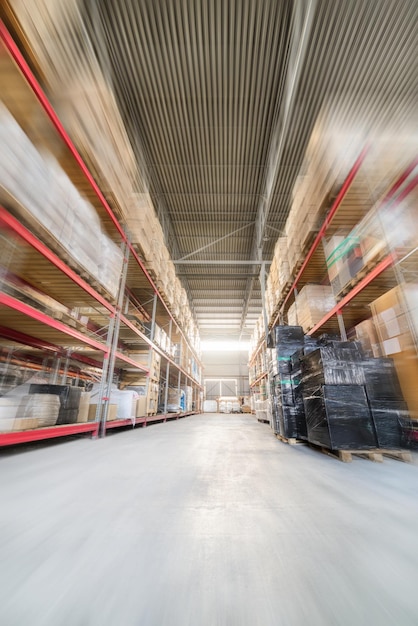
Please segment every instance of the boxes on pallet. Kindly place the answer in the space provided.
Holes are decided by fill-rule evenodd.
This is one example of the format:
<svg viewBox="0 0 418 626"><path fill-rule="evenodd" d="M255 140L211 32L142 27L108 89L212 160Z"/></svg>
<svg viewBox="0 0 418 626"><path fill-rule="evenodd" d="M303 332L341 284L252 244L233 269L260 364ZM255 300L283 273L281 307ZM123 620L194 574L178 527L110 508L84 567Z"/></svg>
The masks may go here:
<svg viewBox="0 0 418 626"><path fill-rule="evenodd" d="M182 395L182 391L177 388L173 388L169 387L167 395L167 404L166 408L168 413L176 413L181 412L182 408L181 403ZM183 394L184 396L184 391Z"/></svg>
<svg viewBox="0 0 418 626"><path fill-rule="evenodd" d="M60 405L58 416L56 422L58 425L62 424L75 423L77 419L82 389L77 387L72 387L68 385L42 384L31 384L29 390L29 394L38 396L32 400L35 407L37 403L45 403L43 396L52 394L58 397Z"/></svg>
<svg viewBox="0 0 418 626"><path fill-rule="evenodd" d="M203 405L203 412L206 413L217 413L218 411L218 404L216 400L204 400Z"/></svg>
<svg viewBox="0 0 418 626"><path fill-rule="evenodd" d="M160 377L161 355L155 350L146 349L144 350L129 351L129 358L142 365L149 367L149 375L151 379L158 381ZM122 377L122 381L125 382L129 380L131 385L135 384L135 380L141 381L136 384L142 384L142 380L146 377L146 374L138 370L129 369L124 371Z"/></svg>
<svg viewBox="0 0 418 626"><path fill-rule="evenodd" d="M88 422L89 408L90 403L91 399L91 393L83 391L80 395L80 402L77 417L77 422L80 423Z"/></svg>
<svg viewBox="0 0 418 626"><path fill-rule="evenodd" d="M36 420L39 427L48 427L60 423L68 423L64 421L59 422L59 415L63 419L66 413L62 408L58 395L45 393L45 394L28 395L23 397L19 407L17 416L23 419L27 418Z"/></svg>
<svg viewBox="0 0 418 626"><path fill-rule="evenodd" d="M373 319L367 319L355 326L355 338L360 344L365 355L366 356L381 357L381 352L379 340Z"/></svg>
<svg viewBox="0 0 418 626"><path fill-rule="evenodd" d="M136 409L136 417L142 417L147 415L147 398L145 395L141 395L137 398Z"/></svg>
<svg viewBox="0 0 418 626"><path fill-rule="evenodd" d="M373 319L380 342L381 349L384 356L389 356L393 359L405 401L406 401L412 419L418 419L418 387L416 383L418 379L418 357L416 347L416 339L418 335L418 284L405 284L396 287L380 297L371 304Z"/></svg>
<svg viewBox="0 0 418 626"><path fill-rule="evenodd" d="M331 237L328 241L324 242L324 250L329 279L334 295L339 295L344 288L352 279L363 266L360 246L358 236L349 234L338 234Z"/></svg>
<svg viewBox="0 0 418 626"><path fill-rule="evenodd" d="M34 376L25 383L14 388L4 396L0 398L0 431L23 430L31 429L41 427L48 427L56 424L60 408L60 401L58 396L45 394L41 396L35 397L29 394L30 386L35 382L45 384L45 380L38 376Z"/></svg>
<svg viewBox="0 0 418 626"><path fill-rule="evenodd" d="M122 265L122 255L117 245L112 242L102 230L100 220L93 206L79 194L70 179L51 154L41 154L32 143L5 107L0 106L0 137L2 144L2 152L0 160L2 175L0 179L0 195L11 194L18 202L14 202L14 208L25 221L29 222L38 234L44 231L54 238L53 246L60 250L64 249L71 259L105 287L111 295L116 296ZM25 169L25 175L23 179L18 174Z"/></svg>
<svg viewBox="0 0 418 626"><path fill-rule="evenodd" d="M182 389L185 395L184 402L184 410L189 412L192 411L193 407L193 388L190 386L184 386Z"/></svg>
<svg viewBox="0 0 418 626"><path fill-rule="evenodd" d="M107 421L113 421L117 419L117 415L118 407L116 404L109 404L108 407ZM97 404L93 403L89 405L88 414L88 422L92 422L96 420L97 408Z"/></svg>
<svg viewBox="0 0 418 626"><path fill-rule="evenodd" d="M316 324L332 309L335 304L335 300L330 286L307 284L302 288L298 294L290 312L290 319L288 314L288 323L292 325L294 321L302 327L304 332L308 332Z"/></svg>

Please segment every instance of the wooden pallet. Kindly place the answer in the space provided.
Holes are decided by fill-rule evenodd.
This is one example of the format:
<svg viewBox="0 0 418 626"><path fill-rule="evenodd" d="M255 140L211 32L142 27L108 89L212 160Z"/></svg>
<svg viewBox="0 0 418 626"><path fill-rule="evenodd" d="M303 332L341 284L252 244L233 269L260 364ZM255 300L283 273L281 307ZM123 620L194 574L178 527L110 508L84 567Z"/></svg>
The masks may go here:
<svg viewBox="0 0 418 626"><path fill-rule="evenodd" d="M379 448L367 450L332 450L319 446L308 444L312 447L319 450L323 453L338 459L342 462L349 463L353 461L353 455L360 456L374 462L383 462L384 456L394 458L404 462L412 462L412 456L410 452L406 450L399 450L381 449Z"/></svg>
<svg viewBox="0 0 418 626"><path fill-rule="evenodd" d="M281 441L290 445L298 445L296 444L306 445L307 442L296 438L287 438L279 434L276 434L276 437Z"/></svg>
<svg viewBox="0 0 418 626"><path fill-rule="evenodd" d="M347 283L341 289L340 293L336 297L336 301L338 302L344 297L364 278L373 270L384 257L383 250L381 252L370 260L367 264L363 266L355 276Z"/></svg>

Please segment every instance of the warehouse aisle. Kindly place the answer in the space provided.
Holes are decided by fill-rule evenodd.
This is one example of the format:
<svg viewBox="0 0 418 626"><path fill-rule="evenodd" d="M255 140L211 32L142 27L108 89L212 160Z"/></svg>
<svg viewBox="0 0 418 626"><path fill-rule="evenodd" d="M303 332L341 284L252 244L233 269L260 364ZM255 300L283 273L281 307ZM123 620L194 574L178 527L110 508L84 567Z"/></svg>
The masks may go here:
<svg viewBox="0 0 418 626"><path fill-rule="evenodd" d="M348 466L302 446L290 447L276 440L267 425L259 424L252 415L205 415L117 434L100 441L77 440L0 456L1 531L0 536L0 623L9 626L306 626L371 626L417 626L418 604L415 590L418 561L418 467L391 460L378 464L359 459Z"/></svg>

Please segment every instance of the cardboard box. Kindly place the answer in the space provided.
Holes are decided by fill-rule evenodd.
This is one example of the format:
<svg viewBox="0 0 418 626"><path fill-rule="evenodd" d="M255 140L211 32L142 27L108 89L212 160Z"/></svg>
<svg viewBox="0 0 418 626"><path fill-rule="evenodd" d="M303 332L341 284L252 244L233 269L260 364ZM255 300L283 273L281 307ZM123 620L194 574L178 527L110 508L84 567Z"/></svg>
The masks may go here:
<svg viewBox="0 0 418 626"><path fill-rule="evenodd" d="M395 354L391 354L397 373L403 395L412 419L418 420L418 357L415 349L409 349Z"/></svg>
<svg viewBox="0 0 418 626"><path fill-rule="evenodd" d="M412 419L418 419L418 356L414 336L411 330L411 320L416 322L417 308L416 310L417 286L412 284L404 286L399 285L381 296L371 304L373 318L384 356L390 356L394 362L402 392Z"/></svg>
<svg viewBox="0 0 418 626"><path fill-rule="evenodd" d="M137 398L136 413L136 417L141 417L147 415L147 397L145 396L141 396Z"/></svg>
<svg viewBox="0 0 418 626"><path fill-rule="evenodd" d="M366 356L372 356L376 358L382 356L382 354L378 334L373 319L367 319L355 326L355 338L361 345Z"/></svg>
<svg viewBox="0 0 418 626"><path fill-rule="evenodd" d="M89 421L89 410L91 394L90 392L82 392L80 398L80 402L78 411L77 422L80 423L84 423Z"/></svg>
<svg viewBox="0 0 418 626"><path fill-rule="evenodd" d="M16 431L21 431L25 430L36 429L39 425L39 419L35 418L15 418L13 426L13 430Z"/></svg>
<svg viewBox="0 0 418 626"><path fill-rule="evenodd" d="M111 404L110 403L108 412L107 421L112 421L116 419L118 406L115 404ZM97 404L90 404L89 406L88 417L88 422L95 421L96 416Z"/></svg>

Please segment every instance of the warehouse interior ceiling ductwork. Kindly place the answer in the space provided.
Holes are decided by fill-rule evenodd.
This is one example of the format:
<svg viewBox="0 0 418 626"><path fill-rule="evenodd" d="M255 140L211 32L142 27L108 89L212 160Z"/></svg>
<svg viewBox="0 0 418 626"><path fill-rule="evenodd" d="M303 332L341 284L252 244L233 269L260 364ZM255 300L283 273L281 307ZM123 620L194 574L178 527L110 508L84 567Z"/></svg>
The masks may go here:
<svg viewBox="0 0 418 626"><path fill-rule="evenodd" d="M88 54L100 68L116 100L140 174L137 180L137 194L148 194L164 231L166 244L189 299L190 307L202 338L249 339L261 312L262 298L259 274L272 259L277 237L284 232L295 183L304 173L307 147L321 127L321 115L337 119L343 133L351 132L365 142L369 133L382 127L395 129L408 123L415 113L418 84L416 66L417 32L418 6L415 0L394 4L392 0L354 0L339 2L328 0L234 0L206 2L199 1L127 0L72 0L56 21L44 24L43 44L47 50L49 36L59 47L66 37L71 38L74 65ZM32 17L40 9L25 0L8 3L24 24L24 10ZM77 103L77 92L66 94ZM44 2L53 13L53 2Z"/></svg>

